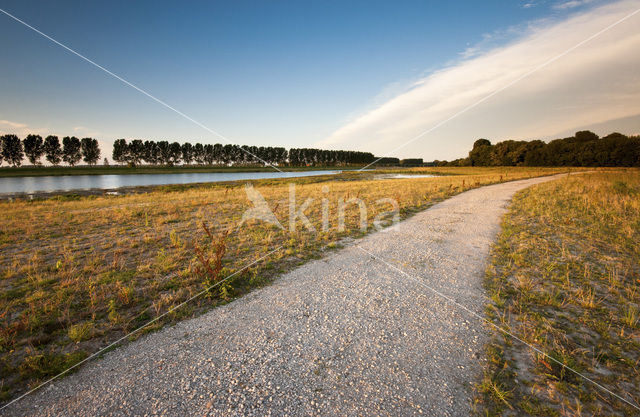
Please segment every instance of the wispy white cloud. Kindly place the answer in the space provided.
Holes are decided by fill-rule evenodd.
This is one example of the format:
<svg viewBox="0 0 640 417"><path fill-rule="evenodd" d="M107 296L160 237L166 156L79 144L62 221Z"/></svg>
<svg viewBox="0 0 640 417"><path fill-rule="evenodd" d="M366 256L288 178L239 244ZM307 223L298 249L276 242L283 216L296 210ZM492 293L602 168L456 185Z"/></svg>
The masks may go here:
<svg viewBox="0 0 640 417"><path fill-rule="evenodd" d="M19 136L24 136L28 134L41 134L45 133L45 129L41 128L35 128L23 123L6 120L0 120L0 134L15 134Z"/></svg>
<svg viewBox="0 0 640 417"><path fill-rule="evenodd" d="M564 1L557 3L552 6L553 9L558 10L564 10L571 9L582 6L587 5L594 2L594 0L567 0L569 1Z"/></svg>
<svg viewBox="0 0 640 417"><path fill-rule="evenodd" d="M101 131L83 126L74 126L72 129L75 135L80 136L87 137L92 137L96 138L101 137L105 137L106 135Z"/></svg>
<svg viewBox="0 0 640 417"><path fill-rule="evenodd" d="M513 25L488 32L483 34L480 41L468 47L460 54L460 58L467 60L473 58L483 55L516 39L520 38L522 34L543 26L547 24L549 20L545 18L541 18L535 20ZM459 63L457 62L451 65L453 66Z"/></svg>
<svg viewBox="0 0 640 417"><path fill-rule="evenodd" d="M496 139L549 137L559 132L619 118L640 114L640 53L640 33L636 29L640 19L638 14L508 89L405 149L399 156L419 156L439 158L462 156L476 137L482 136ZM527 26L522 36L506 45L481 52L472 58L466 59L419 79L407 90L348 122L316 145L368 149L379 155L383 154L494 91L503 87L532 69L580 42L638 8L638 2L625 0L576 14L559 21L542 20Z"/></svg>
<svg viewBox="0 0 640 417"><path fill-rule="evenodd" d="M523 3L522 3L521 7L525 9L527 9L535 7L539 5L541 3L537 1L527 1Z"/></svg>
<svg viewBox="0 0 640 417"><path fill-rule="evenodd" d="M0 120L0 126L3 128L9 128L18 129L27 127L27 125L22 123L13 122L8 120Z"/></svg>
<svg viewBox="0 0 640 417"><path fill-rule="evenodd" d="M25 123L18 122L7 120L0 120L0 134L15 134L21 137L30 134L48 135L51 134L59 134L50 130L50 129L42 127L35 127ZM69 131L68 131L61 136L72 135L86 137L102 138L107 136L101 131L83 126L72 126Z"/></svg>

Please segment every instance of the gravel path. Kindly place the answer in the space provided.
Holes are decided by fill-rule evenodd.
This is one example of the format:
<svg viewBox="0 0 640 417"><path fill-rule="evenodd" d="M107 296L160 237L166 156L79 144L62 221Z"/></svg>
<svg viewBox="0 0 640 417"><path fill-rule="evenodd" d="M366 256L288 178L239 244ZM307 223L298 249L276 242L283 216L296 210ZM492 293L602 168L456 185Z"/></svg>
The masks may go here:
<svg viewBox="0 0 640 417"><path fill-rule="evenodd" d="M480 371L487 331L480 321L429 290L426 284L481 315L485 301L481 284L489 248L499 229L499 220L515 191L554 178L547 177L483 187L460 194L410 218L395 227L368 236L320 260L310 262L283 276L271 285L199 317L149 335L109 353L70 376L57 381L3 410L6 415L86 416L93 415L418 415L467 416L471 410L471 387ZM409 276L399 273L380 259L406 272Z"/></svg>

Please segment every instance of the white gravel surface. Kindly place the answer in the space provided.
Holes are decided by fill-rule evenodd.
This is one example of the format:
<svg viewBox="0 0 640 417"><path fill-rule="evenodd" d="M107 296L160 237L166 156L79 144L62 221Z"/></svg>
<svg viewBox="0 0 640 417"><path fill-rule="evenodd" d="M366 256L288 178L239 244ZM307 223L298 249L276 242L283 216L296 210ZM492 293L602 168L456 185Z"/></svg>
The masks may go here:
<svg viewBox="0 0 640 417"><path fill-rule="evenodd" d="M500 218L515 191L556 177L547 177L499 184L468 191L436 205L390 229L370 235L321 259L308 263L277 279L274 283L204 315L148 335L82 367L79 372L52 383L2 411L6 415L81 416L115 415L158 415L175 416L208 415L424 415L469 416L471 409L471 385L477 381L488 331L481 321L427 289L426 284L482 315L485 302L482 279L489 248L499 229ZM379 257L410 274L410 278L375 258Z"/></svg>

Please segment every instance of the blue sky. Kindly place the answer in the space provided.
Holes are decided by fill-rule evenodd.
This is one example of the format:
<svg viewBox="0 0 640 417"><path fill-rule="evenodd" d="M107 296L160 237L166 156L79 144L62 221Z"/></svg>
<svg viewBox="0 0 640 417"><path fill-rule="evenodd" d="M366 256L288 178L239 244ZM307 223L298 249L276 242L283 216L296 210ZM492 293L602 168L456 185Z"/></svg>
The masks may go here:
<svg viewBox="0 0 640 417"><path fill-rule="evenodd" d="M415 90L418 84L448 81L430 79L434 75L526 40L581 13L594 13L607 24L603 10L612 5L598 1L538 2L497 1L461 3L453 2L324 1L320 2L160 2L58 2L0 1L0 7L237 143L293 147L316 146L374 151L381 155L437 120L441 113L410 129L397 117L364 126L361 118L379 117L381 108ZM3 62L0 72L0 131L30 132L97 137L107 146L118 137L215 143L221 140L0 13L0 40ZM552 135L554 131L533 129L518 133L488 129L471 119L452 122L451 132L436 132L396 152L396 156L420 156L428 159L462 157L476 137L493 135L492 139L528 139ZM625 118L623 126L633 130L637 126L635 117L615 111L610 120ZM423 101L421 108L407 106L406 113L419 114L434 105ZM632 6L609 12L612 19ZM383 138L377 135L389 126L395 127ZM466 104L461 99L450 111ZM494 109L494 115L504 114L504 110Z"/></svg>

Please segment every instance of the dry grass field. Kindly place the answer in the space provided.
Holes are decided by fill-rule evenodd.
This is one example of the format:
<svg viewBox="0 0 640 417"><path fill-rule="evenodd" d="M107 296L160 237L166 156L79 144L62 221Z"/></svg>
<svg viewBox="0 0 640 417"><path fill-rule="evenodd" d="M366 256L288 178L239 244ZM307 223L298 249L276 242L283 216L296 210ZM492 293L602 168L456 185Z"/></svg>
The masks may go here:
<svg viewBox="0 0 640 417"><path fill-rule="evenodd" d="M308 197L314 198L305 213L317 230L310 232L300 223L294 233L260 221L251 221L239 227L243 212L251 206L242 183L158 187L149 193L95 197L61 196L44 200L1 202L0 245L0 398L3 402L69 367L96 351L275 249L280 249L218 287L147 327L145 331L157 329L168 322L195 315L267 283L276 275L338 246L343 239L354 238L373 230L372 218L391 209L390 204L375 204L379 198L393 198L399 203L401 219L464 190L488 184L567 171L562 169L500 168L411 169L413 173L436 172L447 176L431 178L380 180L371 172L294 179L298 206ZM253 182L255 189L261 192L283 225L288 225L289 180L262 180ZM346 207L346 230L336 228L337 200L355 197L362 199L368 207L368 226L364 231L359 228L359 212L356 205ZM330 229L321 230L322 198L328 201Z"/></svg>
<svg viewBox="0 0 640 417"><path fill-rule="evenodd" d="M491 320L547 354L631 402L640 405L640 170L627 170L581 174L539 185L518 193L503 224L501 236L494 248L486 283L492 302L487 311ZM557 363L503 334L497 334L488 347L489 365L479 387L478 410L487 415L543 415L547 416L612 415L638 415L636 409Z"/></svg>

